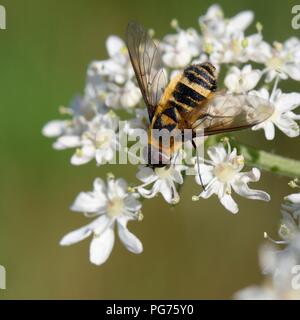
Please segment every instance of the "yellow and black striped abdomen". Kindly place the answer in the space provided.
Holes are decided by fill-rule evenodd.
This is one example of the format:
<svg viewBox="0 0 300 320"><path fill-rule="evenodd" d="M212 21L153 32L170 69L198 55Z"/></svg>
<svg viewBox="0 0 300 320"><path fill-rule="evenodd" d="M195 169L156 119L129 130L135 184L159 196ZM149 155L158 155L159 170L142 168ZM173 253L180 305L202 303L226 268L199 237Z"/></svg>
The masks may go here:
<svg viewBox="0 0 300 320"><path fill-rule="evenodd" d="M211 63L207 62L202 64L192 65L186 68L183 72L175 87L169 100L169 104L177 109L182 115L191 111L195 108L199 106L211 93L216 91L217 87L215 72L215 67Z"/></svg>
<svg viewBox="0 0 300 320"><path fill-rule="evenodd" d="M215 67L208 62L202 64L192 65L188 67L178 76L172 79L165 92L160 105L158 107L150 128L155 129L165 129L171 131L179 127L181 120L185 118L185 115L192 111L195 108L199 107L204 100L213 92L217 90L215 71Z"/></svg>

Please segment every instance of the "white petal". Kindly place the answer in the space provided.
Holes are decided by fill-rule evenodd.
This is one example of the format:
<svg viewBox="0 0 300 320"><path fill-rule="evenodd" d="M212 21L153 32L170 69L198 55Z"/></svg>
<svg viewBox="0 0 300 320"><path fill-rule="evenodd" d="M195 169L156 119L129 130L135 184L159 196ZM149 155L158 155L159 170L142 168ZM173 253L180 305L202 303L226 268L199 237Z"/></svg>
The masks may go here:
<svg viewBox="0 0 300 320"><path fill-rule="evenodd" d="M293 193L295 194L291 194L286 197L286 199L296 204L300 204L300 193Z"/></svg>
<svg viewBox="0 0 300 320"><path fill-rule="evenodd" d="M105 232L98 236L95 235L95 236L91 242L90 247L90 261L95 264L99 265L103 264L107 260L111 253L114 243L114 238L115 238L113 229L112 228L108 228Z"/></svg>
<svg viewBox="0 0 300 320"><path fill-rule="evenodd" d="M224 144L219 143L218 145L210 147L207 152L210 158L214 163L215 164L219 164L219 163L224 161L227 155L227 153L223 145Z"/></svg>
<svg viewBox="0 0 300 320"><path fill-rule="evenodd" d="M239 84L239 75L235 75L237 74L229 73L225 78L224 83L226 87L231 91L229 92L239 92L237 85Z"/></svg>
<svg viewBox="0 0 300 320"><path fill-rule="evenodd" d="M138 179L145 183L150 183L157 179L152 168L148 167L140 167L140 168L136 176Z"/></svg>
<svg viewBox="0 0 300 320"><path fill-rule="evenodd" d="M259 169L255 168L254 168L249 172L245 173L241 173L239 177L239 179L245 183L252 182L257 182L260 178L261 174Z"/></svg>
<svg viewBox="0 0 300 320"><path fill-rule="evenodd" d="M78 151L80 152L75 152L75 153L71 158L71 164L77 166L85 164L89 162L94 158L95 154L95 148L92 146L84 146L83 148Z"/></svg>
<svg viewBox="0 0 300 320"><path fill-rule="evenodd" d="M239 300L275 300L277 299L274 290L263 287L255 286L250 286L250 287L243 289L239 291L234 295L234 299Z"/></svg>
<svg viewBox="0 0 300 320"><path fill-rule="evenodd" d="M127 85L125 91L125 93L121 95L120 100L121 106L125 108L129 107L130 108L131 108L138 104L141 98L141 96L140 89L138 88L134 85Z"/></svg>
<svg viewBox="0 0 300 320"><path fill-rule="evenodd" d="M90 227L90 225L88 225L81 228L71 232L64 236L60 242L60 245L64 246L71 245L78 242L83 240L90 236L92 232L92 230Z"/></svg>
<svg viewBox="0 0 300 320"><path fill-rule="evenodd" d="M106 191L106 186L104 181L100 178L96 178L94 181L93 185L94 189L94 191L101 193L105 193Z"/></svg>
<svg viewBox="0 0 300 320"><path fill-rule="evenodd" d="M292 119L291 119L284 115L281 116L281 117L277 119L275 123L279 129L283 132L289 137L295 137L299 136L300 133L298 124Z"/></svg>
<svg viewBox="0 0 300 320"><path fill-rule="evenodd" d="M221 183L218 182L217 178L213 178L209 184L204 191L201 192L200 197L204 198L204 199L208 198L213 194L217 194L218 192L219 187L221 187Z"/></svg>
<svg viewBox="0 0 300 320"><path fill-rule="evenodd" d="M209 165L201 164L199 165L200 169L200 173L203 184L206 185L213 179L213 173L214 167ZM196 163L195 167L197 174L195 175L196 183L200 185L201 183L199 176L197 165Z"/></svg>
<svg viewBox="0 0 300 320"><path fill-rule="evenodd" d="M129 195L124 199L124 203L127 209L129 209L131 211L139 211L141 209L142 205L136 198L135 200L135 197L131 195Z"/></svg>
<svg viewBox="0 0 300 320"><path fill-rule="evenodd" d="M290 111L286 112L285 114L287 117L292 119L298 121L300 120L300 114L295 114L294 112Z"/></svg>
<svg viewBox="0 0 300 320"><path fill-rule="evenodd" d="M284 66L284 71L293 79L297 81L300 81L300 69L299 65L292 64L288 64Z"/></svg>
<svg viewBox="0 0 300 320"><path fill-rule="evenodd" d="M106 43L107 49L108 52L110 57L114 57L115 55L119 54L123 47L125 47L124 42L117 36L109 36Z"/></svg>
<svg viewBox="0 0 300 320"><path fill-rule="evenodd" d="M174 169L170 169L172 170L171 173L170 172L172 178L176 183L181 184L184 182L183 179L181 172L182 171L176 170L179 169L178 166L175 166Z"/></svg>
<svg viewBox="0 0 300 320"><path fill-rule="evenodd" d="M230 195L226 194L220 199L220 200L222 204L226 209L235 214L239 211L238 207L236 203Z"/></svg>
<svg viewBox="0 0 300 320"><path fill-rule="evenodd" d="M265 136L267 140L273 140L275 136L275 129L274 125L271 121L267 121L264 123L264 127L263 127L265 132Z"/></svg>
<svg viewBox="0 0 300 320"><path fill-rule="evenodd" d="M60 245L70 245L78 242L88 237L93 231L101 233L110 225L110 219L106 218L108 217L104 215L102 215L86 226L83 227L69 233L65 236L63 238L60 242Z"/></svg>
<svg viewBox="0 0 300 320"><path fill-rule="evenodd" d="M90 213L95 212L102 211L106 204L107 200L104 194L97 193L97 194L90 192L81 192L77 197L72 205L70 209L73 211L80 212L85 212Z"/></svg>
<svg viewBox="0 0 300 320"><path fill-rule="evenodd" d="M138 254L142 252L143 250L143 246L140 240L132 233L127 229L127 220L125 219L118 219L118 231L119 237L122 242L127 249L131 252Z"/></svg>
<svg viewBox="0 0 300 320"><path fill-rule="evenodd" d="M298 106L300 105L300 94L298 93L291 93L287 94L281 94L279 98L277 99L276 103L276 107L280 112L284 112L289 111L294 109Z"/></svg>
<svg viewBox="0 0 300 320"><path fill-rule="evenodd" d="M246 76L245 77L244 81L243 86L244 91L248 91L253 89L257 84L259 81L261 76L261 72L258 70L254 70L251 72Z"/></svg>
<svg viewBox="0 0 300 320"><path fill-rule="evenodd" d="M150 190L146 189L147 188L140 187L139 186L138 191L143 197L148 198L153 198L159 191L160 193L160 182L159 180L155 182Z"/></svg>
<svg viewBox="0 0 300 320"><path fill-rule="evenodd" d="M102 165L111 160L113 156L113 153L111 149L104 149L100 148L102 149L97 149L95 152L95 158L98 165Z"/></svg>
<svg viewBox="0 0 300 320"><path fill-rule="evenodd" d="M120 95L118 93L112 92L110 93L108 93L105 99L105 104L109 107L116 108L120 107Z"/></svg>
<svg viewBox="0 0 300 320"><path fill-rule="evenodd" d="M189 52L183 51L179 53L169 52L165 53L162 58L164 63L168 66L172 68L182 68L186 66L190 61L191 60L191 56Z"/></svg>
<svg viewBox="0 0 300 320"><path fill-rule="evenodd" d="M159 186L160 192L165 200L166 201L171 204L173 199L172 195L172 191L170 187L170 186L166 180L159 180Z"/></svg>
<svg viewBox="0 0 300 320"><path fill-rule="evenodd" d="M230 72L225 78L224 82L227 88L232 92L238 93L242 93L253 89L257 84L260 79L262 73L258 70L252 70L251 65L247 65L243 68L242 72L237 68L235 67L231 68Z"/></svg>
<svg viewBox="0 0 300 320"><path fill-rule="evenodd" d="M235 180L232 184L232 186L235 192L241 196L249 199L266 201L270 201L270 197L269 194L263 191L259 190L250 189L247 184L249 182L254 182L259 180L260 176L260 172L257 168L253 168L252 171L246 173L242 173L238 174Z"/></svg>
<svg viewBox="0 0 300 320"><path fill-rule="evenodd" d="M266 100L269 100L269 95L270 97L268 90L264 88L263 88L258 91L254 90L249 93L249 94L254 95L256 95Z"/></svg>
<svg viewBox="0 0 300 320"><path fill-rule="evenodd" d="M128 185L126 181L124 179L120 178L116 180L115 181L115 192L118 196L118 197L122 198L128 195L127 190L128 192Z"/></svg>
<svg viewBox="0 0 300 320"><path fill-rule="evenodd" d="M102 215L93 221L90 225L90 226L93 230L95 234L99 235L104 232L107 228L111 227L114 221L109 217L106 215L104 214Z"/></svg>
<svg viewBox="0 0 300 320"><path fill-rule="evenodd" d="M68 147L62 144L57 141L55 141L52 146L54 146L52 147L56 150L63 150L68 149Z"/></svg>
<svg viewBox="0 0 300 320"><path fill-rule="evenodd" d="M252 23L254 16L253 12L251 11L243 11L241 12L229 20L228 28L230 32L234 32L237 30L243 31Z"/></svg>
<svg viewBox="0 0 300 320"><path fill-rule="evenodd" d="M80 138L79 136L71 135L65 135L67 136L62 136L58 138L57 142L66 148L72 148L80 146Z"/></svg>
<svg viewBox="0 0 300 320"><path fill-rule="evenodd" d="M62 134L63 134L65 127L65 121L58 120L54 120L49 122L43 127L42 132L42 134L47 137L56 137Z"/></svg>

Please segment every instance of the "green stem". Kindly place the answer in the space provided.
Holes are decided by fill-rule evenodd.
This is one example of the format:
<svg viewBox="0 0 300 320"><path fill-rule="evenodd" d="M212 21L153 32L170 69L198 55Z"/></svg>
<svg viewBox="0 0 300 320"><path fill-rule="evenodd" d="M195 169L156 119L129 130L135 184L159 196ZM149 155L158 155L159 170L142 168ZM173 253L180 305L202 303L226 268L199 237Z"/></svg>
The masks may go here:
<svg viewBox="0 0 300 320"><path fill-rule="evenodd" d="M300 161L298 160L288 158L281 156L268 152L251 147L245 145L232 139L231 138L230 143L232 146L237 148L239 154L243 155L247 165L258 167L260 169L281 175L293 178L300 178ZM208 145L215 144L216 140L220 140L220 138L214 139L214 141L208 141Z"/></svg>
<svg viewBox="0 0 300 320"><path fill-rule="evenodd" d="M262 150L258 150L254 148L243 145L238 143L236 146L240 154L244 156L246 163L252 166L256 166L261 169L274 173L282 175L293 178L300 178L300 161L288 158L271 153Z"/></svg>

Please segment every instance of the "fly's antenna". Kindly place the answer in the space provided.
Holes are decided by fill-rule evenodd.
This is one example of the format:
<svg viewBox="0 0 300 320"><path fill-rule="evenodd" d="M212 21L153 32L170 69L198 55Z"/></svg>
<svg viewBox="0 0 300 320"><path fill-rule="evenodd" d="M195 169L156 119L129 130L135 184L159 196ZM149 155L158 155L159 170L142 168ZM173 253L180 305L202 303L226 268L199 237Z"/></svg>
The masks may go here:
<svg viewBox="0 0 300 320"><path fill-rule="evenodd" d="M197 147L194 141L195 140L192 140L192 144L196 151L196 156L197 166L199 178L201 185L204 191L206 191L206 189L203 183L202 177L200 171L199 156Z"/></svg>

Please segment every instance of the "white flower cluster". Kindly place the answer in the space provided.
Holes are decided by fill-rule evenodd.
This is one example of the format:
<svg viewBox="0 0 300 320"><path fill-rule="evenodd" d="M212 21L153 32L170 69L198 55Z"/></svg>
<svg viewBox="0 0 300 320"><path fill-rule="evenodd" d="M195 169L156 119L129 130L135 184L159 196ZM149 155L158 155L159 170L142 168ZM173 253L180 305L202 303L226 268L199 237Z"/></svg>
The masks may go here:
<svg viewBox="0 0 300 320"><path fill-rule="evenodd" d="M293 111L300 103L300 93L282 93L278 87L279 81L289 78L300 81L300 41L294 37L282 44L275 42L272 46L263 39L261 24L257 24L257 33L246 36L245 31L255 18L251 11L244 11L231 18L225 18L222 9L217 5L213 5L199 20L199 28L183 30L176 21L171 22L175 32L164 37L160 44L163 62L170 76L190 64L209 61L215 65L219 72L223 67L227 73L223 82L219 79L219 88L225 87L231 93L247 93L260 96L271 101L275 108L274 116L252 129L264 129L267 140L275 137L275 126L290 137L299 136L299 126L295 121L300 119ZM94 159L99 166L111 161L120 149L119 134L134 134L135 129L147 129L147 115L140 90L137 84L124 41L116 36L110 36L107 40L106 45L109 58L103 61L94 61L88 66L86 86L83 97L77 97L68 108L62 107L60 112L69 116L67 120L55 120L46 124L43 129L43 134L48 137L56 138L54 148L60 150L68 148L76 148L70 162L74 165L82 165ZM102 180L95 180L93 193L80 193L71 210L83 212L88 216L99 216L96 220L87 226L66 236L60 244L71 244L93 234L90 257L91 261L99 265L105 261L111 251L114 240L113 226L116 222L121 240L130 251L137 253L142 252L142 246L138 239L126 229L127 220L139 220L141 206L136 197L151 198L160 193L167 202L173 204L179 202L178 186L183 184L187 166L174 164L164 168L152 168L140 165L136 178L142 182L134 188L127 189L125 181L110 178L106 188ZM268 201L270 197L266 192L249 189L248 183L260 180L260 170L254 167L248 172L242 172L245 159L227 144L227 148L222 144L214 145L207 150L208 158L200 167L195 159L195 172L201 174L202 182L197 173L195 179L197 184L206 186L204 191L193 197L194 200L205 199L215 194L225 208L233 213L238 213L238 207L232 196L232 190L241 196L251 199ZM125 113L119 111L126 111L127 124L121 129L118 121ZM260 69L253 69L252 63L260 67Z"/></svg>
<svg viewBox="0 0 300 320"><path fill-rule="evenodd" d="M296 193L285 197L286 201L282 206L282 217L278 233L282 240L276 241L271 238L265 233L265 238L267 238L272 242L263 245L260 250L259 257L261 269L266 278L262 285L256 285L243 289L236 293L235 298L243 300L261 299L262 300L280 300L284 299L291 300L300 300L300 193ZM277 248L275 245L285 246L284 249Z"/></svg>

